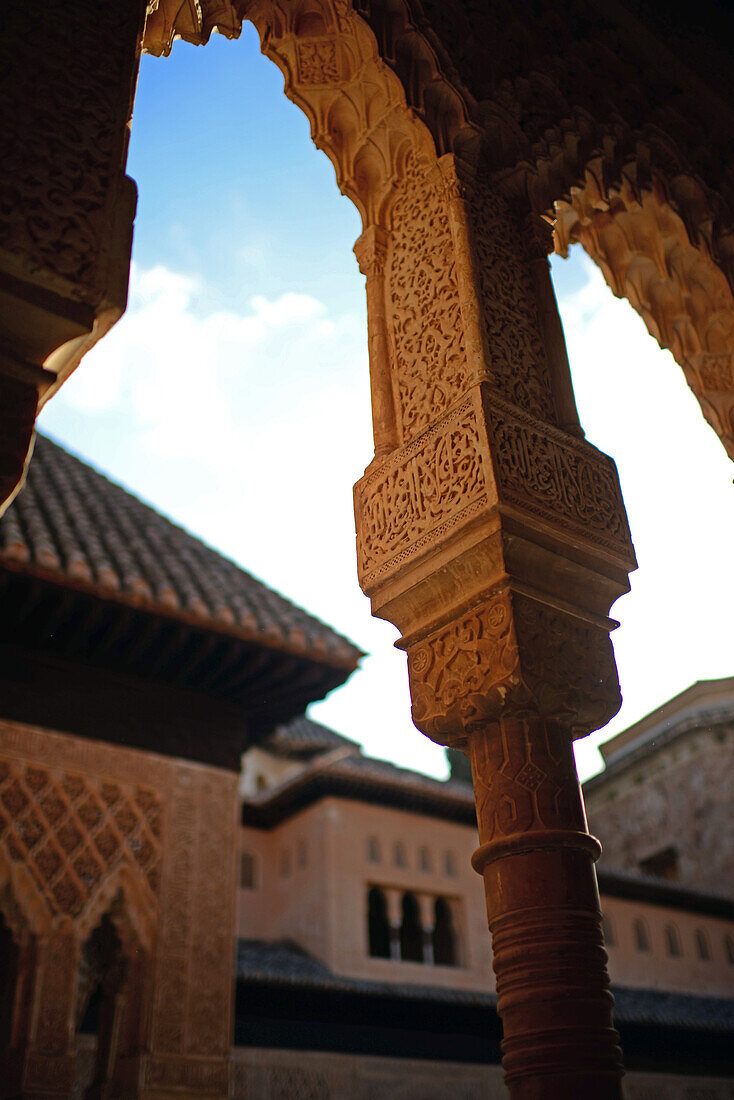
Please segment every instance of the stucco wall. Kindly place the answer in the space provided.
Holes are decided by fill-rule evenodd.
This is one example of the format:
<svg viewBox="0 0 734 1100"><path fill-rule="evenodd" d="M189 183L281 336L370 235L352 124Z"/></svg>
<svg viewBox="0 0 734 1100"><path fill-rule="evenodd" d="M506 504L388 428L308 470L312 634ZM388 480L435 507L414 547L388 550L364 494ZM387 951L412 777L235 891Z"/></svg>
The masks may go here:
<svg viewBox="0 0 734 1100"><path fill-rule="evenodd" d="M341 976L448 986L465 989L493 990L494 982L482 884L469 863L477 838L473 828L418 814L334 798L325 798L269 831L245 828L240 831L243 849L254 853L257 861L256 889L239 891L239 936L270 941L290 938ZM725 937L734 937L734 922L642 902L602 895L602 906L615 940L608 945L610 976L614 984L708 995L734 996L734 966L729 962ZM459 951L459 967L443 967L368 956L367 893L372 884L400 895L407 889L430 900L440 895L452 901ZM642 919L649 933L650 949L644 953L637 948L633 921ZM665 942L666 925L676 927L682 954L671 957ZM695 937L702 930L710 947L711 960L699 959ZM376 839L380 854L379 863L368 859L368 842ZM419 856L421 847L429 851L432 869L422 871ZM403 844L405 867L395 867L395 844ZM452 853L456 875L446 875L445 853ZM298 850L305 852L306 865L299 865Z"/></svg>
<svg viewBox="0 0 734 1100"><path fill-rule="evenodd" d="M596 780L585 792L590 831L601 840L603 847L603 866L638 871L640 861L669 846L677 848L680 883L734 897L734 830L732 826L732 775L734 771L734 722L713 728L693 730L628 767L608 780Z"/></svg>

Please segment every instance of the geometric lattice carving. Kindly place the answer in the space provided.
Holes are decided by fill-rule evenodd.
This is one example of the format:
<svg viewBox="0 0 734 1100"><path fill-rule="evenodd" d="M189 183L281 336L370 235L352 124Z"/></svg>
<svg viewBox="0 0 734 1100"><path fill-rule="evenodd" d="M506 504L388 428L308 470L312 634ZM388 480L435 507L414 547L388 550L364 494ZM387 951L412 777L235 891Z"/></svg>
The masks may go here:
<svg viewBox="0 0 734 1100"><path fill-rule="evenodd" d="M0 763L0 837L12 861L24 864L32 875L52 914L64 914L77 919L109 874L122 862L140 870L154 898L157 892L160 878L162 809L158 796L149 788L102 781L71 772L53 770L2 759Z"/></svg>

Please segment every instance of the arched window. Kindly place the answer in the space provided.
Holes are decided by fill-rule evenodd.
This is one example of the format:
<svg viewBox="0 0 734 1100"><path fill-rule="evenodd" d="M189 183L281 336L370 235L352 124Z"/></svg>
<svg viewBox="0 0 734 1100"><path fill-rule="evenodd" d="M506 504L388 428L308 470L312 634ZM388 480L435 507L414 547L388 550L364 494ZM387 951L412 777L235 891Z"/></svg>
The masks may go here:
<svg viewBox="0 0 734 1100"><path fill-rule="evenodd" d="M245 851L241 853L240 868L240 889L252 890L256 888L255 858L253 853Z"/></svg>
<svg viewBox="0 0 734 1100"><path fill-rule="evenodd" d="M405 961L424 962L423 947L423 935L418 902L414 894L409 892L403 895L402 910L402 922L400 932L400 944L401 958Z"/></svg>
<svg viewBox="0 0 734 1100"><path fill-rule="evenodd" d="M91 1094L99 1095L104 1084L109 1079L117 1053L117 1041L126 999L124 995L128 981L128 963L116 928L110 916L106 914L91 934L82 951L77 978L75 1014L75 1032L97 1035L97 1049Z"/></svg>
<svg viewBox="0 0 734 1100"><path fill-rule="evenodd" d="M435 903L435 922L433 934L433 957L435 965L454 966L458 965L455 933L453 927L451 909L447 900L439 896Z"/></svg>
<svg viewBox="0 0 734 1100"><path fill-rule="evenodd" d="M255 786L256 784L256 791L259 793L265 791L267 788L267 780L263 774L259 773L256 777Z"/></svg>
<svg viewBox="0 0 734 1100"><path fill-rule="evenodd" d="M432 865L431 854L429 850L426 846L422 846L419 850L419 867L422 872L430 873L432 870Z"/></svg>
<svg viewBox="0 0 734 1100"><path fill-rule="evenodd" d="M725 938L725 951L729 965L734 966L734 936L727 934Z"/></svg>
<svg viewBox="0 0 734 1100"><path fill-rule="evenodd" d="M650 952L650 941L649 936L645 922L639 918L634 921L633 928L636 947L639 952Z"/></svg>
<svg viewBox="0 0 734 1100"><path fill-rule="evenodd" d="M674 925L668 924L665 929L665 941L667 954L672 957L681 957L682 951L680 937L677 929Z"/></svg>
<svg viewBox="0 0 734 1100"><path fill-rule="evenodd" d="M698 958L702 961L710 961L711 957L709 942L706 933L701 929L697 929L695 935Z"/></svg>
<svg viewBox="0 0 734 1100"><path fill-rule="evenodd" d="M379 863L381 860L380 846L377 837L372 836L367 839L367 861L373 863Z"/></svg>
<svg viewBox="0 0 734 1100"><path fill-rule="evenodd" d="M457 873L456 868L456 861L454 853L450 851L446 851L444 854L444 871L447 877L455 878Z"/></svg>
<svg viewBox="0 0 734 1100"><path fill-rule="evenodd" d="M369 953L371 957L390 958L390 932L387 914L387 908L384 893L378 887L371 887L368 896L368 927Z"/></svg>
<svg viewBox="0 0 734 1100"><path fill-rule="evenodd" d="M613 924L611 920L607 915L602 918L602 924L605 946L612 947L616 945L616 938Z"/></svg>
<svg viewBox="0 0 734 1100"><path fill-rule="evenodd" d="M393 853L393 862L395 867L404 868L407 864L405 845L399 841L395 843Z"/></svg>

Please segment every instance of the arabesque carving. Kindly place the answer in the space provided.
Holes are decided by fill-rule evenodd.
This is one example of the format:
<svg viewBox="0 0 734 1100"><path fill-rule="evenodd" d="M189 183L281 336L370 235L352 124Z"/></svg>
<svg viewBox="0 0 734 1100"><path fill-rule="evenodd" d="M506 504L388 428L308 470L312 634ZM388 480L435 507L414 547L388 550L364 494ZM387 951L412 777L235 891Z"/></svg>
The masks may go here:
<svg viewBox="0 0 734 1100"><path fill-rule="evenodd" d="M404 441L413 438L456 400L469 386L471 379L464 343L460 301L455 268L455 259L445 195L435 165L422 164L410 155L404 177L397 186L391 212L392 234L386 274L386 286L391 312L391 329L394 351L393 368Z"/></svg>
<svg viewBox="0 0 734 1100"><path fill-rule="evenodd" d="M489 502L478 417L474 401L467 398L406 446L400 449L357 485L356 500L358 527L358 564L362 585L368 589L388 568L393 568L441 538L447 523L453 526L472 515Z"/></svg>
<svg viewBox="0 0 734 1100"><path fill-rule="evenodd" d="M111 239L115 228L111 217L125 183L122 171L126 124L129 118L136 42L141 22L142 2L109 4L102 0L47 0L43 17L19 0L8 0L4 13L6 28L0 48L4 96L14 98L3 103L5 144L3 173L0 182L0 256L2 269L64 296L96 307L108 288ZM44 111L28 112L43 87Z"/></svg>
<svg viewBox="0 0 734 1100"><path fill-rule="evenodd" d="M565 256L571 243L578 241L600 267L615 295L629 300L661 347L669 349L684 371L689 384L701 404L705 416L734 459L734 295L722 270L712 259L703 242L693 243L686 225L659 187L638 191L632 174L625 175L618 186L605 185L602 164L597 161L588 166L583 187L571 188L571 200L556 202L555 248Z"/></svg>
<svg viewBox="0 0 734 1100"><path fill-rule="evenodd" d="M0 760L0 839L11 860L28 867L53 917L64 915L77 921L120 864L127 864L144 877L149 893L148 904L154 906L160 878L161 854L162 804L154 791L145 787L131 788L118 783L95 780L75 772L54 772L37 764L24 766L12 761Z"/></svg>
<svg viewBox="0 0 734 1100"><path fill-rule="evenodd" d="M516 506L551 522L575 529L581 538L601 544L624 560L628 568L634 567L631 540L615 465L612 459L585 441L575 439L506 403L487 390L487 426L494 463L500 503Z"/></svg>
<svg viewBox="0 0 734 1100"><path fill-rule="evenodd" d="M478 823L482 845L517 834L552 829L567 829L585 831L584 815L573 763L571 742L563 729L548 721L535 727L520 717L506 720L470 740Z"/></svg>
<svg viewBox="0 0 734 1100"><path fill-rule="evenodd" d="M484 179L471 189L472 200L470 206L480 283L478 289L486 335L486 343L489 360L489 379L506 400L537 417L552 424L557 423L552 390L538 316L538 310L529 267L524 257L521 236L501 196Z"/></svg>
<svg viewBox="0 0 734 1100"><path fill-rule="evenodd" d="M618 710L621 701L608 625L597 624L503 587L477 608L407 648L413 722L431 738L443 744L462 744L478 725L499 720L504 713L535 714L560 720L579 737L604 724Z"/></svg>
<svg viewBox="0 0 734 1100"><path fill-rule="evenodd" d="M3 909L8 907L7 890L44 948L39 967L48 958L48 979L39 993L45 1006L37 1034L31 1036L25 1076L42 1091L73 1073L71 1041L77 970L82 945L105 914L109 914L124 948L136 994L145 998L151 987L150 1025L142 1050L139 1012L127 1013L120 1053L141 1063L134 1071L157 1087L183 1087L223 1097L227 1095L231 1030L231 972L234 929L237 775L229 772L4 722L0 763L0 881Z"/></svg>

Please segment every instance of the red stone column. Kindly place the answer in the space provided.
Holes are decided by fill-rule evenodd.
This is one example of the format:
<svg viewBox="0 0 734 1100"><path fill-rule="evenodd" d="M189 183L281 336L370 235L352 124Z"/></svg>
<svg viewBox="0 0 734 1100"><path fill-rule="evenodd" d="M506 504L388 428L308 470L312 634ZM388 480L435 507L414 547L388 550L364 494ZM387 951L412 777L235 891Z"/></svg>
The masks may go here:
<svg viewBox="0 0 734 1100"><path fill-rule="evenodd" d="M566 1100L604 1100L620 1097L621 1053L612 1021L612 1004L602 936L598 890L593 866L601 847L588 833L568 728L534 714L508 716L471 732L469 743L475 789L480 845L473 858L474 868L483 875L498 991L498 1008L503 1024L503 1061L506 1083L514 1100Z"/></svg>

